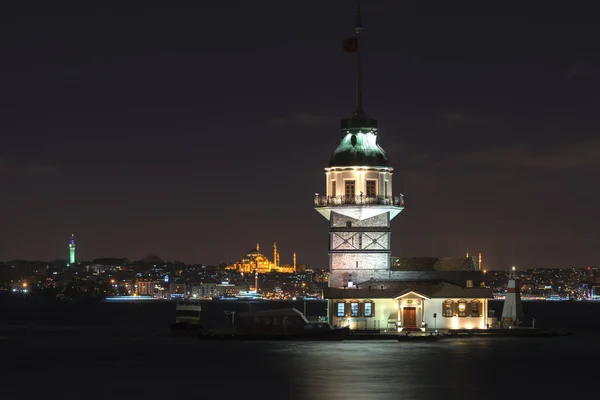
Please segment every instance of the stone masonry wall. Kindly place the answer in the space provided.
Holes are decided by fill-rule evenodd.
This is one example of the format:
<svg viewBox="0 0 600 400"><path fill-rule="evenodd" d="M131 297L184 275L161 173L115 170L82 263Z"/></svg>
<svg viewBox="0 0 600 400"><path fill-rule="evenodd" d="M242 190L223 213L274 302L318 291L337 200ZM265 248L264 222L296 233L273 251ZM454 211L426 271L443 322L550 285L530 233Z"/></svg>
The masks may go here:
<svg viewBox="0 0 600 400"><path fill-rule="evenodd" d="M362 220L358 220L344 215L338 214L333 211L331 213L330 226L337 228L343 228L347 226L347 222L349 221L352 223L352 227L382 227L389 228L390 224L389 225L388 213L381 214L374 217Z"/></svg>

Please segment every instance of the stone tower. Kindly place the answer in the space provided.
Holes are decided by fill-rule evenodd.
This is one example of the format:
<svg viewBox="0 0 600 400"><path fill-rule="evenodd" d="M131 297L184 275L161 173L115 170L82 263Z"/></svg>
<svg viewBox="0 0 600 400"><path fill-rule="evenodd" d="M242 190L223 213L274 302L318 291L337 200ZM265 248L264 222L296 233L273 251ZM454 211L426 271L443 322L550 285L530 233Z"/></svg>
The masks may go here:
<svg viewBox="0 0 600 400"><path fill-rule="evenodd" d="M377 120L367 117L362 106L362 80L360 35L363 30L359 4L354 38L344 40L344 52L355 53L357 62L356 107L351 117L341 120L341 141L330 157L329 166L325 168L326 178L326 195L315 194L314 204L316 210L328 220L330 225L329 240L329 287L351 287L373 279L390 279L391 231L390 221L403 210L404 204L402 195L393 196L392 185L392 176L393 172L386 154L379 144Z"/></svg>

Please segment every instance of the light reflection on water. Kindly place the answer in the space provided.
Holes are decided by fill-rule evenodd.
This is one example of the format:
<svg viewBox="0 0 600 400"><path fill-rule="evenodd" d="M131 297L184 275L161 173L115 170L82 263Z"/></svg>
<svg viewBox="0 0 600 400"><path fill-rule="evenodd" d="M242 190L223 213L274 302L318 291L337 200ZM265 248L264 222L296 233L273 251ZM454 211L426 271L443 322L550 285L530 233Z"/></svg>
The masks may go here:
<svg viewBox="0 0 600 400"><path fill-rule="evenodd" d="M545 339L468 339L450 340L433 343L400 343L392 341L312 342L202 342L192 338L173 338L162 336L114 337L103 335L70 335L21 339L0 339L3 360L0 369L3 378L2 399L22 398L24 387L30 398L47 394L48 388L58 388L62 399L79 399L84 393L86 399L165 399L169 397L196 399L204 398L317 399L398 399L531 398L533 389L536 398L571 392L578 386L577 395L592 394L594 368L585 367L594 365L600 352L595 344L597 337L576 337Z"/></svg>

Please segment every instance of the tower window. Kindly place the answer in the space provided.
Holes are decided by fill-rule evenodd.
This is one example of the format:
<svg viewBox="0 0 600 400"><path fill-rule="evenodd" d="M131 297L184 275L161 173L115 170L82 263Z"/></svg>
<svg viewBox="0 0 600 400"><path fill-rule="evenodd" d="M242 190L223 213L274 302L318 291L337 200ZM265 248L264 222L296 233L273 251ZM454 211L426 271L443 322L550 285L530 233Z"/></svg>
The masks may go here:
<svg viewBox="0 0 600 400"><path fill-rule="evenodd" d="M369 197L375 197L376 195L376 180L367 180L366 183L366 196Z"/></svg>
<svg viewBox="0 0 600 400"><path fill-rule="evenodd" d="M345 198L345 203L349 203L354 204L355 202L355 181L353 180L347 180L349 181L345 181L345 194L346 200Z"/></svg>

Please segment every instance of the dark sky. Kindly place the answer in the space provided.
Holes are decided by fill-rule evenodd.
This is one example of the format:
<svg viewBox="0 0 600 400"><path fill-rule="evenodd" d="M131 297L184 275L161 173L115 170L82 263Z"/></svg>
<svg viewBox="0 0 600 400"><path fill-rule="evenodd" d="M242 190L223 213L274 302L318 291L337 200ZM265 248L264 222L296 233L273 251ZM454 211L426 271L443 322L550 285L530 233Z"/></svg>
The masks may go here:
<svg viewBox="0 0 600 400"><path fill-rule="evenodd" d="M212 264L237 259L259 240L265 253L270 255L276 239L285 264L296 250L298 261L316 267L327 267L327 221L312 209L312 194L324 191L324 168L340 137L339 122L353 111L355 66L353 55L342 53L340 40L353 34L354 0L256 1L197 1L193 8L138 2L134 5L80 2L62 9L54 3L12 5L1 12L0 115L0 259L66 259L69 234L77 233L79 257L124 256L135 260L153 253L165 259ZM480 8L448 2L363 1L365 110L380 121L380 141L395 169L393 192L405 194L406 208L393 222L393 254L400 256L454 256L481 250L486 268L581 267L598 263L600 188L600 73L597 13L574 2L478 3Z"/></svg>

